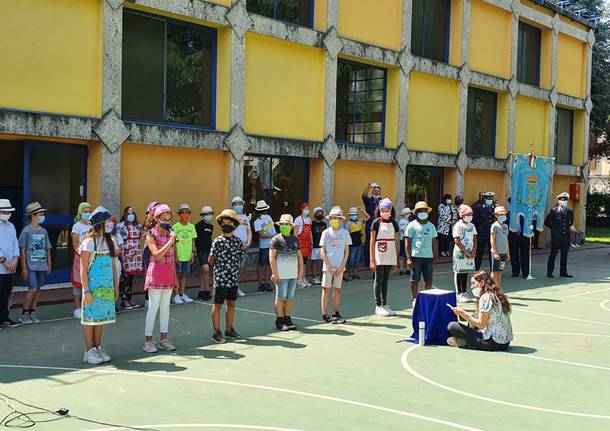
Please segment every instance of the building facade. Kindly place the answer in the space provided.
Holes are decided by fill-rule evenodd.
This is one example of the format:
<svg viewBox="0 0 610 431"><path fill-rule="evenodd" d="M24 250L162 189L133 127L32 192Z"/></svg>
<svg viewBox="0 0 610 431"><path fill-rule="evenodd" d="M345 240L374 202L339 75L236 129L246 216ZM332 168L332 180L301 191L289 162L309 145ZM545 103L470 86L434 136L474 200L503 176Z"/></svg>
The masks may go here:
<svg viewBox="0 0 610 431"><path fill-rule="evenodd" d="M588 178L587 155L593 32L586 21L556 13L542 1L509 0L213 0L7 0L0 5L0 44L3 60L0 64L0 192L21 208L30 200L41 200L49 210L49 229L54 231L58 280L66 280L71 246L63 239L79 200L104 205L117 214L127 205L137 207L141 216L149 200L224 208L233 195L243 195L251 209L259 198L269 201L274 215L299 212L300 204L353 206L361 203L361 192L368 182L378 182L398 206L425 199L434 207L444 193L464 195L467 204L476 200L479 192L493 190L502 204L510 191L511 153L535 150L537 154L557 157L551 196L577 183L586 190ZM585 229L584 192L574 204L577 228Z"/></svg>

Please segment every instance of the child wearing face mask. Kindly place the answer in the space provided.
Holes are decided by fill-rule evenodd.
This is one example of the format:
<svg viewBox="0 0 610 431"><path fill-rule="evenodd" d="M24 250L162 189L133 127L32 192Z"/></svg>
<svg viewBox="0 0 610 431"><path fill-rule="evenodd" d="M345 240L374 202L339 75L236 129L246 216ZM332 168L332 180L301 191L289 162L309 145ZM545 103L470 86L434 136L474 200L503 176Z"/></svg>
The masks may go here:
<svg viewBox="0 0 610 431"><path fill-rule="evenodd" d="M119 287L122 276L122 250L124 242L119 230L116 217L112 216L110 222L107 223L107 227L110 229L110 233L111 237L115 244L117 248L117 252L115 258L115 262L119 278ZM122 310L117 304L116 308L116 312L118 313Z"/></svg>
<svg viewBox="0 0 610 431"><path fill-rule="evenodd" d="M208 261L212 243L212 238L214 227L212 223L214 218L214 212L212 206L203 206L200 214L203 218L194 226L197 234L196 245L198 261L201 267L200 279L200 290L198 294L198 299L205 301L211 300L211 295L209 287L209 266Z"/></svg>
<svg viewBox="0 0 610 431"><path fill-rule="evenodd" d="M370 217L366 211L364 211L362 207L351 207L348 212L349 219L345 224L345 228L350 234L352 241L349 251L349 257L348 264L349 276L345 275L345 281L360 280L361 278L358 274L358 269L360 265L362 253L362 235L365 227L365 223L369 221Z"/></svg>
<svg viewBox="0 0 610 431"><path fill-rule="evenodd" d="M312 231L312 221L310 217L310 208L309 203L303 203L301 207L301 214L294 220L295 228L295 232L299 241L299 245L304 265L308 265L311 272L311 260L313 240ZM301 279L297 280L297 286L307 288L312 285L307 281L306 276L307 269L303 270Z"/></svg>
<svg viewBox="0 0 610 431"><path fill-rule="evenodd" d="M462 204L458 209L458 213L460 218L454 225L452 234L455 245L453 252L453 261L454 283L458 302L469 302L470 299L467 294L468 273L474 271L477 245L477 232L476 228L472 222L473 216L473 211L470 206Z"/></svg>
<svg viewBox="0 0 610 431"><path fill-rule="evenodd" d="M437 232L435 227L428 219L431 209L424 200L416 203L414 211L417 218L408 225L405 238L406 243L405 248L407 259L407 264L412 271L411 276L411 287L414 307L417 295L419 279L423 276L426 290L431 289L433 280L433 270L436 265L435 259L438 254L437 245Z"/></svg>
<svg viewBox="0 0 610 431"><path fill-rule="evenodd" d="M495 208L494 213L496 220L491 227L491 240L490 263L491 277L498 286L501 287L502 273L506 262L510 260L508 241L508 225L505 223L507 219L507 211L502 205Z"/></svg>
<svg viewBox="0 0 610 431"><path fill-rule="evenodd" d="M122 248L122 276L119 285L121 298L119 306L124 310L129 310L140 307L136 303L132 301L134 276L143 274L143 261L142 252L140 246L140 241L142 233L142 228L138 222L136 213L134 207L125 207L121 220L117 226L121 237L123 241Z"/></svg>
<svg viewBox="0 0 610 431"><path fill-rule="evenodd" d="M312 238L313 242L312 247L312 253L311 257L313 276L314 274L313 284L320 285L322 281L322 262L320 240L323 232L329 227L324 217L326 212L320 207L316 207L314 210L314 218L312 221Z"/></svg>
<svg viewBox="0 0 610 431"><path fill-rule="evenodd" d="M230 203L232 207L237 214L241 224L235 229L234 234L236 237L242 241L242 250L244 253L242 254L241 267L243 269L246 258L246 253L252 242L252 230L250 224L250 217L244 213L244 205L245 203L241 197L235 196ZM238 296L245 296L245 293L238 287Z"/></svg>
<svg viewBox="0 0 610 431"><path fill-rule="evenodd" d="M92 206L86 202L81 202L78 207L77 214L74 220L74 224L71 231L71 238L73 253L73 261L71 277L71 281L73 288L74 304L75 308L73 314L74 318L79 319L81 318L81 304L82 286L80 276L80 255L78 251L85 236L90 230L91 226L89 222L92 212Z"/></svg>
<svg viewBox="0 0 610 431"><path fill-rule="evenodd" d="M375 273L374 284L375 315L385 317L397 315L387 303L387 296L388 284L390 273L396 271L398 262L397 255L397 242L399 235L399 227L395 219L393 205L389 199L385 198L380 202L377 214L378 216L373 222L371 226L370 261L370 269Z"/></svg>
<svg viewBox="0 0 610 431"><path fill-rule="evenodd" d="M172 228L176 233L176 270L178 278L179 287L174 298L174 305L194 302L185 292L187 278L191 271L191 265L193 264L196 253L196 247L195 242L197 238L197 233L194 225L190 221L191 210L189 204L181 204L178 211L179 221L174 224Z"/></svg>
<svg viewBox="0 0 610 431"><path fill-rule="evenodd" d="M413 220L413 216L410 208L406 207L401 210L401 217L398 222L399 230L399 238L400 242L399 253L399 275L403 276L406 275L410 275L410 271L406 263L405 237L408 224Z"/></svg>

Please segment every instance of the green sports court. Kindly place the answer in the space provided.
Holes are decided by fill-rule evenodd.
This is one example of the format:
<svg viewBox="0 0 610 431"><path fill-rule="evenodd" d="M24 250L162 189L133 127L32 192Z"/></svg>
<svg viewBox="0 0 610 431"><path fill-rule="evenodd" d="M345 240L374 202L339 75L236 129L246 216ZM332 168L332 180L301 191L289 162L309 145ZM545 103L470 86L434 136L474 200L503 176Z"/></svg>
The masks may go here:
<svg viewBox="0 0 610 431"><path fill-rule="evenodd" d="M392 278L389 301L398 313L397 317L385 318L372 315L373 304L370 279L344 284L342 313L349 323L334 326L320 322L320 288L298 289L293 315L298 331L282 332L275 331L271 293L252 293L238 300L236 328L247 340L217 346L211 342L210 304L199 302L171 307L170 337L179 349L175 352L150 355L143 352L144 310L120 313L115 324L105 328L104 344L114 360L108 365L92 367L82 363L82 334L79 322L66 316L72 311L69 304L40 307L41 324L1 330L0 378L3 397L0 418L14 411L27 412L70 410L65 418L42 413L30 415L36 430L84 431L137 429L156 430L472 430L554 430L602 431L610 428L610 248L586 248L570 253L569 266L574 280L544 278L546 255L533 256L534 281L506 278L503 285L513 305L512 320L515 338L508 352L496 353L430 346L422 347L404 341L411 333L411 300L407 278ZM452 288L451 266L445 263L436 267L435 287ZM12 426L33 425L17 419ZM256 286L244 285L245 291L253 291Z"/></svg>

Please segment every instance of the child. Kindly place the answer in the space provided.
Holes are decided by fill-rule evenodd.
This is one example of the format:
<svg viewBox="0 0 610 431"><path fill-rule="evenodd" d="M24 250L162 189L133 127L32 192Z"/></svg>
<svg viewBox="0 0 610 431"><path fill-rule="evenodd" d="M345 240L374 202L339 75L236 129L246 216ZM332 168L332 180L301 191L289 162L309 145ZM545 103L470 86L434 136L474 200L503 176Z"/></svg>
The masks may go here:
<svg viewBox="0 0 610 431"><path fill-rule="evenodd" d="M431 211L426 202L420 201L415 206L414 211L417 219L408 224L406 235L406 242L405 249L407 257L407 264L412 271L411 276L411 287L414 307L418 291L418 284L421 277L423 275L426 291L432 287L433 277L433 268L436 266L435 257L438 253L436 240L437 236L436 228L432 223L428 221L429 212Z"/></svg>
<svg viewBox="0 0 610 431"><path fill-rule="evenodd" d="M19 245L14 225L9 220L12 214L15 210L8 199L0 199L0 326L16 327L21 324L10 319L9 314L9 299L11 295L13 287L13 275L16 271L20 254Z"/></svg>
<svg viewBox="0 0 610 431"><path fill-rule="evenodd" d="M146 233L151 230L155 226L156 222L154 216L154 211L157 206L162 203L155 201L149 202L149 204L145 213L145 217L144 222L142 228L142 232L145 238ZM142 254L142 265L144 274L146 274L150 261L150 251L147 244L145 239ZM148 292L146 289L144 293L145 299L145 307L148 308L150 303L149 298Z"/></svg>
<svg viewBox="0 0 610 431"><path fill-rule="evenodd" d="M81 302L82 286L80 276L80 256L78 252L80 245L84 238L91 228L89 221L92 213L92 206L86 202L81 202L78 207L77 214L74 220L74 224L71 233L71 238L73 253L73 261L71 277L71 281L73 288L74 304L75 308L73 314L74 318L81 320Z"/></svg>
<svg viewBox="0 0 610 431"><path fill-rule="evenodd" d="M349 276L346 276L345 281L360 280L361 278L358 274L358 269L360 265L362 252L362 236L364 228L364 223L368 222L370 216L360 207L351 207L348 212L349 220L345 224L345 228L350 234L352 244L350 244L348 265L349 271Z"/></svg>
<svg viewBox="0 0 610 431"><path fill-rule="evenodd" d="M35 313L35 311L39 298L40 290L45 284L45 275L51 274L51 250L52 246L50 242L47 230L41 226L45 221L45 210L39 202L34 202L27 205L26 212L30 219L30 224L23 229L19 237L19 243L21 258L22 278L24 285L28 290L23 305L22 313L19 321L23 324L39 323L40 322Z"/></svg>
<svg viewBox="0 0 610 431"><path fill-rule="evenodd" d="M311 272L311 258L313 241L312 230L312 221L310 217L310 210L309 203L303 203L301 206L301 214L295 219L296 233L299 241L299 245L304 264L309 264L309 268ZM306 288L310 287L311 285L306 278L306 269L304 269L301 279L297 280L297 285Z"/></svg>
<svg viewBox="0 0 610 431"><path fill-rule="evenodd" d="M373 222L371 226L370 259L370 268L375 274L374 284L375 314L382 317L395 316L396 314L387 303L387 297L388 283L390 272L395 272L398 264L396 241L398 239L399 227L395 220L393 205L389 198L385 198L380 202L377 217Z"/></svg>
<svg viewBox="0 0 610 431"><path fill-rule="evenodd" d="M349 247L351 244L351 238L348 232L341 226L344 219L343 212L339 206L335 206L331 210L328 217L331 226L322 232L320 241L321 251L321 256L323 261L322 292L321 300L322 312L322 320L327 323L340 324L346 322L339 312L341 290L344 270L345 270L349 255ZM328 300L331 288L333 291L333 296L332 315L327 314Z"/></svg>
<svg viewBox="0 0 610 431"><path fill-rule="evenodd" d="M491 240L490 263L491 277L499 288L501 287L502 273L506 262L510 260L510 257L508 243L508 227L505 223L507 219L507 210L502 206L498 206L494 209L494 213L496 220L491 227Z"/></svg>
<svg viewBox="0 0 610 431"><path fill-rule="evenodd" d="M240 239L243 245L242 247L243 255L242 254L241 268L243 268L245 264L246 253L252 242L252 232L250 224L250 217L244 213L244 200L239 196L235 196L230 203L232 207L237 214L240 221L240 224L234 232L234 235ZM238 287L238 296L245 296L245 293Z"/></svg>
<svg viewBox="0 0 610 431"><path fill-rule="evenodd" d="M259 234L259 252L257 272L258 282L259 282L258 291L273 291L273 289L267 281L267 277L269 264L269 247L271 238L277 234L275 229L273 220L268 214L269 207L265 201L262 200L257 202L255 209L258 215L257 219L254 223L254 230Z"/></svg>
<svg viewBox="0 0 610 431"><path fill-rule="evenodd" d="M210 252L209 263L214 269L213 274L213 281L214 287L213 298L214 302L211 314L214 331L212 338L214 342L219 344L227 342L225 337L237 340L243 339L234 329L235 302L237 298L242 256L243 252L242 248L243 244L241 240L235 236L233 232L241 224L236 211L229 209L224 209L216 219L223 233L213 241ZM226 329L223 337L220 324L220 312L226 300Z"/></svg>
<svg viewBox="0 0 610 431"><path fill-rule="evenodd" d="M408 225L413 219L412 214L410 208L407 207L401 210L401 217L398 222L399 230L399 238L400 242L399 253L399 266L400 270L399 275L403 276L406 275L410 275L410 271L406 263L405 239L406 231Z"/></svg>
<svg viewBox="0 0 610 431"><path fill-rule="evenodd" d="M111 361L111 359L102 346L102 333L103 325L115 322L115 303L119 293L118 282L119 284L118 268L116 264L117 248L111 237L112 226L110 213L103 207L99 206L91 214L90 221L92 229L85 237L80 246L81 281L83 290L81 323L83 327L85 346L84 362L94 365Z"/></svg>
<svg viewBox="0 0 610 431"><path fill-rule="evenodd" d="M288 214L284 214L280 218L278 225L281 233L272 238L270 244L270 263L272 271L272 275L271 279L276 285L276 297L275 301L276 321L276 329L284 331L296 329L296 325L291 321L291 313L297 280L302 279L303 275L303 258L299 246L299 239L291 233L295 226L292 216Z"/></svg>
<svg viewBox="0 0 610 431"><path fill-rule="evenodd" d="M121 298L120 308L127 310L138 308L140 306L132 301L134 276L143 274L143 270L142 253L140 249L140 241L142 233L142 228L138 222L136 213L134 207L126 207L123 212L120 222L117 227L123 240L122 251L122 266L123 276L120 281L119 285Z"/></svg>
<svg viewBox="0 0 610 431"><path fill-rule="evenodd" d="M314 210L314 219L312 222L312 253L311 257L313 276L314 274L313 284L320 285L322 281L321 277L322 271L322 262L320 241L323 231L329 227L324 219L325 211L320 207L316 207Z"/></svg>
<svg viewBox="0 0 610 431"><path fill-rule="evenodd" d="M185 292L187 278L191 271L191 267L196 253L195 241L197 237L197 233L194 225L189 221L191 212L189 204L181 204L178 211L179 221L173 225L173 229L176 234L176 268L179 284L179 288L174 297L174 305L194 302Z"/></svg>
<svg viewBox="0 0 610 431"><path fill-rule="evenodd" d="M145 342L142 350L148 353L156 353L158 349L152 340L152 336L157 313L159 311L160 325L160 341L159 345L162 349L175 352L176 348L169 340L168 335L170 303L173 288L178 288L178 282L176 274L175 255L175 246L176 232L171 230L172 215L171 208L165 204L159 204L154 208L153 215L156 225L146 233L146 244L150 252L150 261L146 272L145 289L149 295L149 306L147 311L145 327Z"/></svg>
<svg viewBox="0 0 610 431"><path fill-rule="evenodd" d="M214 211L211 206L203 206L201 212L202 220L195 225L195 229L197 234L196 247L198 260L201 267L200 281L201 283L198 298L204 301L207 301L211 299L211 294L209 288L209 266L208 262L212 241L212 237L214 228L212 223Z"/></svg>
<svg viewBox="0 0 610 431"><path fill-rule="evenodd" d="M473 211L470 206L462 204L458 208L458 212L460 219L454 224L452 234L455 245L453 252L453 261L454 281L456 292L458 302L469 302L470 300L467 294L467 287L469 272L474 271L477 245L477 232L476 228L472 222L473 216Z"/></svg>

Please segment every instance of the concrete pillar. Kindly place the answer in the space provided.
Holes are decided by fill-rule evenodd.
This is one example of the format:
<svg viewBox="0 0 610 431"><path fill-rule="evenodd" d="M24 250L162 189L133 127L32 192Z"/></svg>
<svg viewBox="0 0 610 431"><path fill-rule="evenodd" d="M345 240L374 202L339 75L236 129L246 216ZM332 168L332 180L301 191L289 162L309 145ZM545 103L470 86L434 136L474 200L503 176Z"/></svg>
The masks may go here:
<svg viewBox="0 0 610 431"><path fill-rule="evenodd" d="M587 36L588 48L586 86L586 93L584 127L584 165L582 171L583 189L581 192L580 219L582 224L581 228L586 235L586 208L589 179L589 160L590 130L590 116L593 106L591 98L591 82L592 50L595 42L595 38L593 30L590 30Z"/></svg>
<svg viewBox="0 0 610 431"><path fill-rule="evenodd" d="M518 63L517 59L518 55L518 35L519 19L518 8L513 8L511 42L511 65L510 73L511 77L508 88L509 92L508 128L507 139L507 152L508 156L505 168L506 172L505 177L505 196L510 198L512 188L511 184L512 180L513 154L515 143L516 104L516 97L518 96L517 69Z"/></svg>
<svg viewBox="0 0 610 431"><path fill-rule="evenodd" d="M470 44L471 22L471 1L464 1L462 15L462 36L461 59L462 63L459 75L460 85L459 105L458 150L456 160L457 171L456 178L456 195L464 196L464 185L465 172L468 166L468 158L466 154L467 111L468 102L468 89L470 81L470 69L469 64Z"/></svg>

